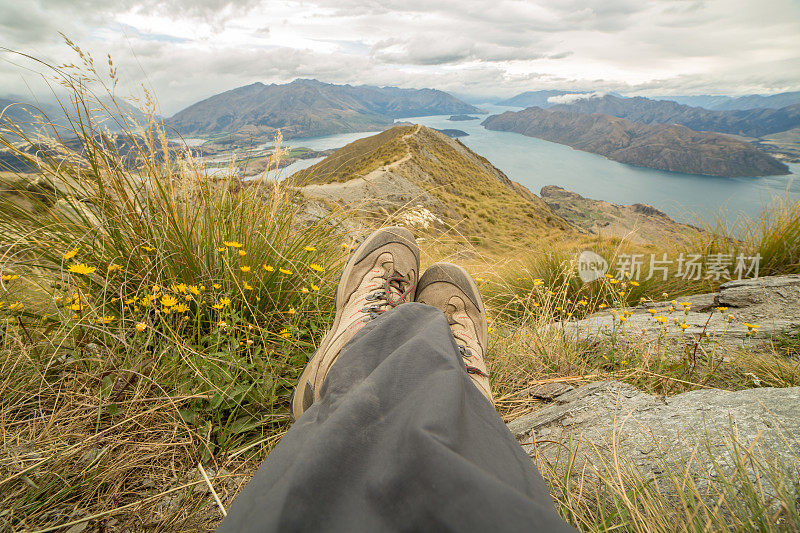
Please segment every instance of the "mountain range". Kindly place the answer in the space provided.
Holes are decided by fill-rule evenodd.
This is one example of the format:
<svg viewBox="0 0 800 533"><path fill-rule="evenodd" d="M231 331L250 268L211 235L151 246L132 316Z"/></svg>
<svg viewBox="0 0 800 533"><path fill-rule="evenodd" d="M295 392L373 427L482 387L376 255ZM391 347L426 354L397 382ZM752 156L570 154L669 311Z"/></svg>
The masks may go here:
<svg viewBox="0 0 800 533"><path fill-rule="evenodd" d="M687 105L701 107L712 110L741 110L763 108L771 108L776 109L800 103L800 91L794 91L768 95L760 95L756 94L736 97L717 95L677 96L667 96L658 98L664 100L670 100Z"/></svg>
<svg viewBox="0 0 800 533"><path fill-rule="evenodd" d="M487 129L514 132L570 146L577 149L598 154L619 162L676 172L731 177L788 174L787 166L748 143L725 135L711 132L699 132L678 124L651 124L644 122L634 122L607 114L571 111L574 106L559 106L545 110L535 107L516 112L511 111L489 117L482 123Z"/></svg>
<svg viewBox="0 0 800 533"><path fill-rule="evenodd" d="M286 85L256 83L221 93L194 104L176 114L167 123L183 135L226 133L245 135L270 135L280 129L285 138L302 137L351 132L382 130L392 125L397 118L439 114L461 114L479 112L477 108L441 91L433 89L406 89L391 87L336 85L308 79L298 79Z"/></svg>
<svg viewBox="0 0 800 533"><path fill-rule="evenodd" d="M711 110L679 104L675 102L636 97L627 98L610 95L599 97L590 97L577 100L571 103L554 105L548 109L588 114L597 113L605 114L647 124L679 124L696 131L710 131L750 137L759 137L788 130L800 126L800 104L774 109L766 108L743 110Z"/></svg>

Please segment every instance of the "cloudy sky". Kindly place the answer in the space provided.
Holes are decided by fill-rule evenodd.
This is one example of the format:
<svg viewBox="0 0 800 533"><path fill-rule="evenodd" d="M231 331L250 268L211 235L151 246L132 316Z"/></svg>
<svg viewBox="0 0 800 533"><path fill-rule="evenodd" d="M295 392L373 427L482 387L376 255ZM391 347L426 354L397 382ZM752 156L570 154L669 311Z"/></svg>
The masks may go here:
<svg viewBox="0 0 800 533"><path fill-rule="evenodd" d="M503 96L536 89L610 90L643 95L772 93L800 89L800 0L298 0L0 0L0 46L56 63L76 60L62 40L61 32L100 59L110 53L119 66L127 91L143 82L155 92L167 116L206 96L256 81L283 83L298 77L313 77L327 82L439 88L461 94ZM25 95L38 85L29 63L8 52L0 52L0 93Z"/></svg>

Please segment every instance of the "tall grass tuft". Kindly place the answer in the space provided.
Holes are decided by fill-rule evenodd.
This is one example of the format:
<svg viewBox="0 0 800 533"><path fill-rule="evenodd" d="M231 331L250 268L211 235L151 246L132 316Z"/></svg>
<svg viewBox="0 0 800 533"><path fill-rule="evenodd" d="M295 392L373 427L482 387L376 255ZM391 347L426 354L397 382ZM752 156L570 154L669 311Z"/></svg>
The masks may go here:
<svg viewBox="0 0 800 533"><path fill-rule="evenodd" d="M333 220L308 220L294 192L280 183L257 179L245 183L231 172L211 175L193 150L169 140L167 128L155 117L152 103L146 105L138 121L114 95L115 70L108 85L99 78L92 58L78 49L88 76L54 69L69 95L62 100L63 121L43 117L34 128L3 115L0 130L1 161L7 165L0 182L0 402L3 440L22 450L37 450L35 461L21 451L23 468L0 462L0 508L9 509L0 523L23 529L47 523L55 509L73 500L88 505L87 512L104 512L135 496L141 472L159 480L179 464L216 463L224 456L259 456L272 447L288 425L288 398L298 374L332 315L336 272L345 252ZM278 168L279 148L269 168Z"/></svg>

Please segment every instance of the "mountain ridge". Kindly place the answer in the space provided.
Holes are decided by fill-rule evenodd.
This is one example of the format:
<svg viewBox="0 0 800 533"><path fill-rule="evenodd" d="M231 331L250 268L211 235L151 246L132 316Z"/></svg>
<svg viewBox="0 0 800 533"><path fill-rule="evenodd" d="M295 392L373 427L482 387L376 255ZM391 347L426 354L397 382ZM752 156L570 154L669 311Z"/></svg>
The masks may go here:
<svg viewBox="0 0 800 533"><path fill-rule="evenodd" d="M322 204L331 203L355 209L367 218L373 217L377 223L396 221L417 226L420 231L437 229L437 234L452 232L457 234L474 236L475 243L490 249L512 250L522 243L533 243L544 236L553 237L574 232L573 227L552 211L543 200L523 186L511 180L488 161L459 142L435 130L418 125L395 127L373 136L350 143L316 165L299 171L287 179L307 197Z"/></svg>
<svg viewBox="0 0 800 533"><path fill-rule="evenodd" d="M568 104L560 104L549 107L550 111L567 111L587 114L600 113L647 124L679 124L696 131L709 131L751 137L759 137L788 130L800 126L800 103L778 109L763 108L746 110L710 110L700 107L687 106L673 101L657 100L641 97L624 98L610 95L600 97L584 98Z"/></svg>
<svg viewBox="0 0 800 533"><path fill-rule="evenodd" d="M478 109L442 91L434 89L406 89L395 87L359 86L330 84L311 79L298 79L288 84L265 84L258 82L219 93L181 110L169 119L168 123L182 134L210 134L224 132L245 135L272 135L280 129L285 138L301 137L352 132L381 130L391 126L396 118L437 114L475 113Z"/></svg>
<svg viewBox="0 0 800 533"><path fill-rule="evenodd" d="M790 173L787 166L745 142L717 133L694 131L686 126L634 122L607 114L592 114L568 111L569 106L555 106L546 110L535 107L515 112L511 111L489 117L482 123L487 129L513 132L567 145L577 149L598 154L619 162L663 170L705 175L730 177L785 174Z"/></svg>

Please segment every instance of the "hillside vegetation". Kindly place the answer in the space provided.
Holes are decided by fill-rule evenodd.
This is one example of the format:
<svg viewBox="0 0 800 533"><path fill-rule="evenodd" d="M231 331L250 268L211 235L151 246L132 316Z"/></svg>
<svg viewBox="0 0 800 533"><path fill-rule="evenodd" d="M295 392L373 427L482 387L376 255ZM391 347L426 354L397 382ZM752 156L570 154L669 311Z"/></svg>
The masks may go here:
<svg viewBox="0 0 800 533"><path fill-rule="evenodd" d="M333 201L340 200L342 187L312 186L337 183L350 184L360 187L354 203L363 211L370 211L370 184L380 182L377 198L384 210L399 212L423 208L431 215L432 228L439 233L448 231L463 237L483 250L510 250L545 239L557 239L573 233L573 229L538 197L520 185L509 180L503 173L459 142L435 130L417 125L396 127L377 135L350 143L321 162L292 176L291 181L298 185L313 185L303 189L305 195L324 196ZM418 194L397 195L400 179L417 187ZM393 206L386 206L385 198L398 198Z"/></svg>

